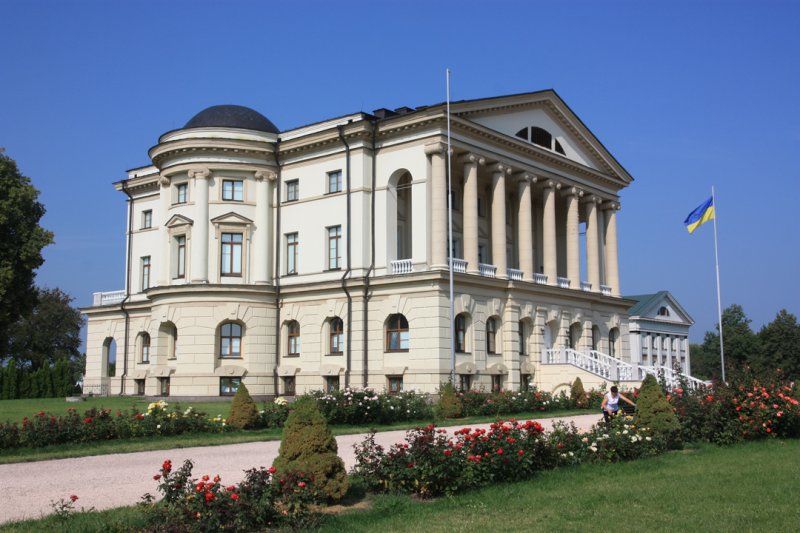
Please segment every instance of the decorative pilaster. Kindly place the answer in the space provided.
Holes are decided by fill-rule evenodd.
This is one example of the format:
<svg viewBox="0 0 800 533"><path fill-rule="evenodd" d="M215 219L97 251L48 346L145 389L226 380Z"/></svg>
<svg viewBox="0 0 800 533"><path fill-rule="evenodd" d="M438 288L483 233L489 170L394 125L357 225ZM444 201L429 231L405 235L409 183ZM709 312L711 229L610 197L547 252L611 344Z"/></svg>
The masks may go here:
<svg viewBox="0 0 800 533"><path fill-rule="evenodd" d="M208 269L209 213L209 188L208 179L212 173L206 168L188 170L189 177L194 179L194 201L197 215L193 225L193 240L191 248L191 270L193 283L208 283Z"/></svg>
<svg viewBox="0 0 800 533"><path fill-rule="evenodd" d="M597 215L598 205L601 201L600 197L591 196L586 204L586 244L587 270L588 280L591 285L592 292L600 292L600 274L599 263L600 259L599 250L599 236L598 219Z"/></svg>
<svg viewBox="0 0 800 533"><path fill-rule="evenodd" d="M467 154L459 158L464 166L463 209L463 242L464 258L467 262L467 273L474 274L479 274L478 234L478 166L485 164L485 159L473 154Z"/></svg>
<svg viewBox="0 0 800 533"><path fill-rule="evenodd" d="M575 187L571 187L565 191L567 206L566 234L567 248L566 252L567 272L567 276L570 280L570 287L576 289L580 289L580 250L579 227L579 200L583 197L584 192Z"/></svg>
<svg viewBox="0 0 800 533"><path fill-rule="evenodd" d="M505 176L512 171L507 165L501 164L497 164L494 168L492 183L491 229L492 239L492 261L496 269L496 278L507 279L508 275L507 269L506 232L506 199Z"/></svg>
<svg viewBox="0 0 800 533"><path fill-rule="evenodd" d="M547 277L548 284L553 285L557 285L557 251L556 228L556 219L555 196L557 190L562 186L551 179L544 183L543 196L543 257L544 273Z"/></svg>
<svg viewBox="0 0 800 533"><path fill-rule="evenodd" d="M171 182L170 178L162 174L158 181L160 186L158 218L158 229L159 239L162 248L161 253L161 257L156 259L157 286L166 286L170 284L169 260L170 256L170 239L168 230L166 224L169 219L168 215L171 202Z"/></svg>
<svg viewBox="0 0 800 533"><path fill-rule="evenodd" d="M610 203L606 206L605 213L605 245L604 250L605 254L605 276L607 285L610 285L612 296L620 296L621 293L620 288L618 264L618 248L617 235L616 212L620 207L618 203Z"/></svg>
<svg viewBox="0 0 800 533"><path fill-rule="evenodd" d="M275 172L266 170L255 171L256 192L255 230L253 237L254 250L253 257L254 274L253 279L256 284L267 284L271 282L268 255L270 248L269 244L271 232L269 226L269 217L271 190L273 183L277 176Z"/></svg>
<svg viewBox="0 0 800 533"><path fill-rule="evenodd" d="M425 154L431 157L431 252L430 265L432 269L447 268L447 194L446 171L446 146L442 143L436 143L425 146Z"/></svg>
<svg viewBox="0 0 800 533"><path fill-rule="evenodd" d="M532 222L531 182L536 178L528 174L523 174L518 179L518 195L519 199L518 212L518 231L517 240L519 248L520 268L523 272L523 280L532 282L534 270L533 253Z"/></svg>

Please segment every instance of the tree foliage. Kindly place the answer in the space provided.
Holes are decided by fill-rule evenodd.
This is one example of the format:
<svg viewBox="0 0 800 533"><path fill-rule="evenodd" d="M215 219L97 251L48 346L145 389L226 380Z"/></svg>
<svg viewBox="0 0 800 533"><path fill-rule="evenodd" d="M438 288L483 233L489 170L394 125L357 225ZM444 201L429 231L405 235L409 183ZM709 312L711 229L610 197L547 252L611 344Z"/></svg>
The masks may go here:
<svg viewBox="0 0 800 533"><path fill-rule="evenodd" d="M36 302L36 292L33 285L36 270L44 261L41 253L42 249L53 241L53 234L39 226L39 222L45 212L45 208L38 200L38 192L29 179L20 173L14 160L4 154L0 151L0 354L6 351L9 330L19 317L28 314Z"/></svg>
<svg viewBox="0 0 800 533"><path fill-rule="evenodd" d="M682 429L680 423L656 378L649 373L642 384L636 404L636 425L642 428L647 428L663 436L666 440L670 448L677 448L681 446L681 433Z"/></svg>
<svg viewBox="0 0 800 533"><path fill-rule="evenodd" d="M793 380L800 380L800 326L795 315L789 313L785 308L777 313L775 319L760 330L758 334L761 344L761 358L750 365L758 372L763 373L780 369L786 378Z"/></svg>
<svg viewBox="0 0 800 533"><path fill-rule="evenodd" d="M249 429L255 427L258 421L258 411L257 407L244 383L240 383L231 405L227 422L231 426L238 429Z"/></svg>

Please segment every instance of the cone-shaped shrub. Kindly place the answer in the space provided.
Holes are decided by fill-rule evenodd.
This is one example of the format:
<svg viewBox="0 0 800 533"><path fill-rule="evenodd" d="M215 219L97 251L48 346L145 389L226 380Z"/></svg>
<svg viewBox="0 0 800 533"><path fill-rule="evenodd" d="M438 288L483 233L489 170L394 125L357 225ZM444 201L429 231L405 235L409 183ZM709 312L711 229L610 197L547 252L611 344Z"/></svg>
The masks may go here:
<svg viewBox="0 0 800 533"><path fill-rule="evenodd" d="M258 421L258 409L244 383L240 383L231 405L229 415L226 422L232 427L239 429L245 429L255 427Z"/></svg>
<svg viewBox="0 0 800 533"><path fill-rule="evenodd" d="M580 377L576 377L574 381L571 386L570 395L572 402L578 407L582 408L586 406L587 401L585 391Z"/></svg>
<svg viewBox="0 0 800 533"><path fill-rule="evenodd" d="M332 501L341 499L348 490L348 480L343 461L338 455L337 443L329 429L325 419L312 398L304 397L295 402L284 426L283 434L278 456L272 465L278 470L278 478L291 473L308 473L313 479L314 487Z"/></svg>
<svg viewBox="0 0 800 533"><path fill-rule="evenodd" d="M681 425L661 387L653 375L648 375L642 384L637 402L636 413L636 425L641 428L648 428L666 439L667 445L671 448L680 448L682 444L681 439Z"/></svg>
<svg viewBox="0 0 800 533"><path fill-rule="evenodd" d="M440 418L458 418L462 416L463 408L463 404L457 393L453 384L449 382L441 386L439 400L436 409L436 415Z"/></svg>

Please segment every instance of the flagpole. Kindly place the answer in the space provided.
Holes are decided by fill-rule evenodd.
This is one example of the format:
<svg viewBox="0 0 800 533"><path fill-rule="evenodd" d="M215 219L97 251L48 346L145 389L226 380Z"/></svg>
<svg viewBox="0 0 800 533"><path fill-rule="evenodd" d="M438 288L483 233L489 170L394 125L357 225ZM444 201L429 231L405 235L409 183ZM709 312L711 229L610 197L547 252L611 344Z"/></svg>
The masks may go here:
<svg viewBox="0 0 800 533"><path fill-rule="evenodd" d="M451 364L450 381L455 387L455 342L454 319L454 293L453 270L453 259L454 255L453 244L452 201L451 168L451 135L450 112L450 71L448 67L446 71L447 132L447 189L448 228L449 266L448 265L449 274L449 314L450 336L450 354Z"/></svg>
<svg viewBox="0 0 800 533"><path fill-rule="evenodd" d="M717 215L718 211L715 196L714 188L712 184L712 204L714 207L714 233L715 255L716 275L717 295L719 326L720 346L722 380L724 384L726 382L725 371L724 353L723 332L721 300L720 282L717 235Z"/></svg>

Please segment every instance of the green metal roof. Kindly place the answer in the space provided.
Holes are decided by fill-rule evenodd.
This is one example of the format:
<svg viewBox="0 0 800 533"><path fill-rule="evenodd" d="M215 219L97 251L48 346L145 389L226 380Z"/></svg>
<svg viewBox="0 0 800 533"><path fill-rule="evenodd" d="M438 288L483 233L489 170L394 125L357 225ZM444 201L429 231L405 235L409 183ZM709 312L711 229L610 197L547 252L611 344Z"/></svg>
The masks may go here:
<svg viewBox="0 0 800 533"><path fill-rule="evenodd" d="M645 309L655 301L664 298L668 293L668 291L663 290L653 294L638 295L624 296L624 298L638 301L628 311L630 316L640 316L644 309Z"/></svg>

